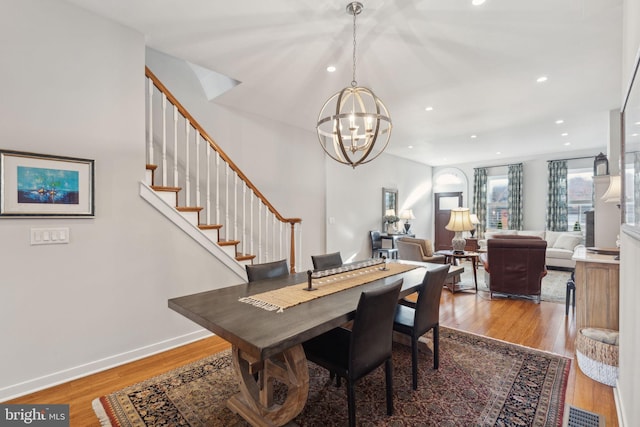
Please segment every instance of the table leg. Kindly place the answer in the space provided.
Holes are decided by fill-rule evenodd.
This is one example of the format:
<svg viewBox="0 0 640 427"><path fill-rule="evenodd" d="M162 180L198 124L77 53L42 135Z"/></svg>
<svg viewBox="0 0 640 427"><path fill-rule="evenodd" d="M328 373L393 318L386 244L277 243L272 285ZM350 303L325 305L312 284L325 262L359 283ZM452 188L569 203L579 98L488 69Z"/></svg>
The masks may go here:
<svg viewBox="0 0 640 427"><path fill-rule="evenodd" d="M474 280L476 293L478 292L477 275L477 261L478 263L477 257L473 256L474 257L471 257L473 273Z"/></svg>
<svg viewBox="0 0 640 427"><path fill-rule="evenodd" d="M240 392L228 400L227 407L244 418L253 426L280 426L284 425L297 416L303 409L307 399L309 384L309 375L307 362L302 345L297 345L272 358L265 360L259 367L259 373L257 382L255 376L255 365L244 357L241 351L234 345L232 349L232 355L233 367L239 379ZM273 403L273 387L275 380L287 387L287 396L282 404Z"/></svg>

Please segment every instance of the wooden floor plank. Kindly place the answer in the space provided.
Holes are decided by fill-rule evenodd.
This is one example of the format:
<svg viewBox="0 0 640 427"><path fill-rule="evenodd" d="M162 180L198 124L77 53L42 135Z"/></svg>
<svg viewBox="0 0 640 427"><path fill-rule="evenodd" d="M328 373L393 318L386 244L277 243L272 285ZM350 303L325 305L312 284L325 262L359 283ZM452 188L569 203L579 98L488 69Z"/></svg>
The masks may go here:
<svg viewBox="0 0 640 427"><path fill-rule="evenodd" d="M604 416L608 427L618 426L612 388L592 380L581 373L574 358L576 329L573 309L566 317L564 304L544 302L537 304L531 301L507 298L490 299L488 293L460 292L453 294L444 288L441 300L441 325L551 352L573 358L566 398L566 403ZM199 359L230 347L227 342L217 337L212 337L200 341L45 390L15 399L6 403L70 403L71 426L99 426L91 405L93 399Z"/></svg>

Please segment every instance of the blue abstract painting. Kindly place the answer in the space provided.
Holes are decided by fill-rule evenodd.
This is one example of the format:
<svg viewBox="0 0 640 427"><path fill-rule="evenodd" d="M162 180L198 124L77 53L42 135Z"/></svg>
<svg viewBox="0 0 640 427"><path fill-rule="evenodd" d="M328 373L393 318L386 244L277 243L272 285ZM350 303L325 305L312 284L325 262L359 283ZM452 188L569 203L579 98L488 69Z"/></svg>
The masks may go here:
<svg viewBox="0 0 640 427"><path fill-rule="evenodd" d="M58 204L79 204L79 172L75 171L29 167L18 166L17 177L18 203Z"/></svg>

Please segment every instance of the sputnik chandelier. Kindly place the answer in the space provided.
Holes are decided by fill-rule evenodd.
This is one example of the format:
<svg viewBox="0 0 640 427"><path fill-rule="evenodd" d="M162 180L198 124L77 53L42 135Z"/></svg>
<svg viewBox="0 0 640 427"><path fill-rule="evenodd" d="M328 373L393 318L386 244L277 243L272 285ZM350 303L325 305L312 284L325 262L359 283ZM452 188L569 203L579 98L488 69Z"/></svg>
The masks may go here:
<svg viewBox="0 0 640 427"><path fill-rule="evenodd" d="M361 2L351 2L346 7L347 14L353 14L353 77L350 86L343 89L335 94L325 102L318 117L317 128L318 139L323 149L330 157L339 162L354 167L372 161L380 155L386 148L389 142L392 127L392 123L387 109L381 100L369 88L357 86L356 77L356 16L361 13L363 6Z"/></svg>

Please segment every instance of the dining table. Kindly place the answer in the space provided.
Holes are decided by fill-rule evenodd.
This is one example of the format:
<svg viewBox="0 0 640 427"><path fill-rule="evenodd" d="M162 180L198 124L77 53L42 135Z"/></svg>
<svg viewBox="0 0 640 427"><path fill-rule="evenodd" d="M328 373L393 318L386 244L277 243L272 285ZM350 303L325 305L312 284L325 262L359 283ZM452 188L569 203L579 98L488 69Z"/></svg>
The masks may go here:
<svg viewBox="0 0 640 427"><path fill-rule="evenodd" d="M262 296L277 293L284 295L299 293L301 288L309 288L310 271L290 274L276 278L235 285L169 299L168 307L227 341L231 344L232 364L238 380L239 392L227 401L227 407L242 417L253 426L277 426L286 424L301 412L306 402L309 388L309 372L302 343L334 328L344 325L353 319L360 295L364 291L392 285L401 278L403 282L400 293L400 299L414 292L421 286L426 272L443 265L399 260L388 260L384 265L389 267L385 276L326 295L321 291L310 290L302 293L309 300L278 309L267 304L263 306L254 302ZM274 399L274 383L285 385L278 390L285 389L284 396ZM458 275L465 269L460 266L450 266L449 277ZM348 273L328 277L340 278Z"/></svg>

